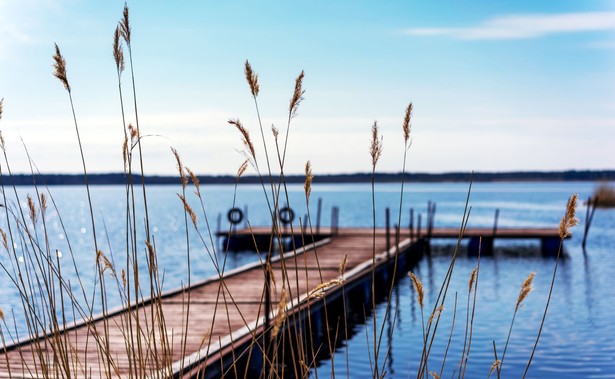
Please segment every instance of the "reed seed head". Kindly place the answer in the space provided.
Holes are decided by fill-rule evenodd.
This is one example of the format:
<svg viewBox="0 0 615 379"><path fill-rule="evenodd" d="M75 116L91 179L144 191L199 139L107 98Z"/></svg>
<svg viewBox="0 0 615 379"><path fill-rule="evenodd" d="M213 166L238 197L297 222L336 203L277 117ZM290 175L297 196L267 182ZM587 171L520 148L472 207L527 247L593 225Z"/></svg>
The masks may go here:
<svg viewBox="0 0 615 379"><path fill-rule="evenodd" d="M71 88L68 81L67 77L66 66L66 62L60 51L59 47L56 42L55 47L56 54L53 56L54 62L54 71L53 75L61 81L65 88L70 94Z"/></svg>
<svg viewBox="0 0 615 379"><path fill-rule="evenodd" d="M1 99L0 100L0 121L2 118L3 110L3 106L4 98L3 98Z"/></svg>
<svg viewBox="0 0 615 379"><path fill-rule="evenodd" d="M124 56L123 51L121 44L120 39L122 35L121 27L122 26L118 25L115 30L114 34L113 47L113 54L117 69L120 74L125 68Z"/></svg>
<svg viewBox="0 0 615 379"><path fill-rule="evenodd" d="M440 379L440 378L439 374L433 371L431 371L430 370L429 375L435 379Z"/></svg>
<svg viewBox="0 0 615 379"><path fill-rule="evenodd" d="M121 272L121 278L124 289L125 288L127 284L126 273L124 269L122 269Z"/></svg>
<svg viewBox="0 0 615 379"><path fill-rule="evenodd" d="M327 289L334 286L343 284L346 281L342 278L337 278L339 279L333 279L319 284L310 291L309 291L308 295L308 299L317 298L322 298L325 294Z"/></svg>
<svg viewBox="0 0 615 379"><path fill-rule="evenodd" d="M125 134L122 149L123 165L124 169L124 173L128 172L127 171L128 150L128 136L129 135Z"/></svg>
<svg viewBox="0 0 615 379"><path fill-rule="evenodd" d="M146 245L148 250L150 267L152 271L156 271L156 253L154 248L150 241L146 240Z"/></svg>
<svg viewBox="0 0 615 379"><path fill-rule="evenodd" d="M414 273L410 272L407 274L410 276L413 286L415 289L417 293L417 297L420 307L423 308L424 306L424 288L421 281Z"/></svg>
<svg viewBox="0 0 615 379"><path fill-rule="evenodd" d="M3 311L1 307L0 310L0 320L1 318L3 322L7 321L5 320L5 316Z"/></svg>
<svg viewBox="0 0 615 379"><path fill-rule="evenodd" d="M309 203L309 198L310 198L313 179L314 177L312 173L312 170L310 161L307 161L305 167L305 180L304 187L306 199Z"/></svg>
<svg viewBox="0 0 615 379"><path fill-rule="evenodd" d="M101 273L103 273L108 269L109 269L113 272L114 271L113 266L106 256L105 255L101 250L98 250L96 255L97 263L101 269Z"/></svg>
<svg viewBox="0 0 615 379"><path fill-rule="evenodd" d="M528 276L524 281L521 287L519 295L517 300L516 307L515 309L518 310L524 300L529 294L533 289L533 281L535 276L535 272L531 272Z"/></svg>
<svg viewBox="0 0 615 379"><path fill-rule="evenodd" d="M411 104L410 102L408 106L407 106L404 118L403 126L402 126L404 138L404 142L408 142L410 136L411 128L411 116L413 108L412 102Z"/></svg>
<svg viewBox="0 0 615 379"><path fill-rule="evenodd" d="M277 309L276 317L273 328L272 333L273 337L277 336L281 326L284 321L286 317L286 307L288 299L287 298L287 292L285 288L282 288L280 301L279 301Z"/></svg>
<svg viewBox="0 0 615 379"><path fill-rule="evenodd" d="M302 87L302 83L304 76L304 72L303 69L296 79L294 92L290 102L289 111L289 116L292 120L297 114L297 111L300 103L304 99L303 96L305 92Z"/></svg>
<svg viewBox="0 0 615 379"><path fill-rule="evenodd" d="M501 365L501 361L496 359L492 365L489 372L489 375L491 375L495 369L496 369Z"/></svg>
<svg viewBox="0 0 615 379"><path fill-rule="evenodd" d="M251 93L255 99L259 94L259 90L258 75L254 73L248 60L246 60L244 69L247 82L248 82L251 92Z"/></svg>
<svg viewBox="0 0 615 379"><path fill-rule="evenodd" d="M272 124L271 128L273 136L276 141L278 140L279 133L279 129L273 124Z"/></svg>
<svg viewBox="0 0 615 379"><path fill-rule="evenodd" d="M245 172L248 166L249 161L247 160L245 160L240 166L237 172L237 178L239 179Z"/></svg>
<svg viewBox="0 0 615 379"><path fill-rule="evenodd" d="M130 134L131 139L131 143L135 144L134 143L139 137L139 132L137 128L131 123L129 123L128 127Z"/></svg>
<svg viewBox="0 0 615 379"><path fill-rule="evenodd" d="M429 319L428 322L430 324L432 323L434 319L440 316L444 309L443 305L442 305L438 307L437 307L432 314Z"/></svg>
<svg viewBox="0 0 615 379"><path fill-rule="evenodd" d="M342 278L346 270L348 259L348 254L345 254L344 258L342 260L339 265L339 273Z"/></svg>
<svg viewBox="0 0 615 379"><path fill-rule="evenodd" d="M182 161L176 149L171 147L172 152L176 160L177 164L177 168L180 176L180 180L183 188L184 188L184 190L188 183L188 179L184 170Z"/></svg>
<svg viewBox="0 0 615 379"><path fill-rule="evenodd" d="M185 210L188 214L191 219L192 222L195 227L197 226L197 218L195 213L192 208L188 203L184 196L180 194L177 194L180 199L182 202Z"/></svg>
<svg viewBox="0 0 615 379"><path fill-rule="evenodd" d="M131 40L131 30L129 20L129 11L127 5L127 3L125 3L123 11L123 17L119 24L121 30L121 34L126 43L130 46Z"/></svg>
<svg viewBox="0 0 615 379"><path fill-rule="evenodd" d="M29 195L27 195L27 202L29 210L29 216L32 222L35 223L36 223L37 219L37 213L34 202L31 196Z"/></svg>
<svg viewBox="0 0 615 379"><path fill-rule="evenodd" d="M189 168L187 167L185 167L185 171L186 171L196 189L196 192L197 196L200 196L200 181L196 174Z"/></svg>
<svg viewBox="0 0 615 379"><path fill-rule="evenodd" d="M569 199L567 205L566 212L561 221L559 227L558 234L562 239L567 237L571 235L569 228L577 226L579 221L576 217L576 210L578 199L578 194L573 194Z"/></svg>
<svg viewBox="0 0 615 379"><path fill-rule="evenodd" d="M376 166L376 165L382 153L382 136L379 137L378 132L378 128L377 123L375 120L372 126L372 139L370 149L370 153L372 160L372 167L374 171Z"/></svg>
<svg viewBox="0 0 615 379"><path fill-rule="evenodd" d="M1 227L0 229L0 234L2 239L2 243L4 247L4 248L8 250L8 242L6 233Z"/></svg>
<svg viewBox="0 0 615 379"><path fill-rule="evenodd" d="M244 145L247 149L251 157L255 160L255 149L250 137L249 133L244 127L240 121L239 119L230 119L229 118L228 123L235 126L240 132L242 136L242 141Z"/></svg>
<svg viewBox="0 0 615 379"><path fill-rule="evenodd" d="M474 284L477 278L478 270L478 266L474 268L471 273L468 285L468 293L471 293L474 286Z"/></svg>

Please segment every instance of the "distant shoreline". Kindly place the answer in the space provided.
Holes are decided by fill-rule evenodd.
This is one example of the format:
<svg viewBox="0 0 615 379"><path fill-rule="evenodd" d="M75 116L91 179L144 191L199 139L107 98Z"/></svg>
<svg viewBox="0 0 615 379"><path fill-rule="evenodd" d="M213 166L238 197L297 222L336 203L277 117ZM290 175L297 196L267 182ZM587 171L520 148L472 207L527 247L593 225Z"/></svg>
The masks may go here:
<svg viewBox="0 0 615 379"><path fill-rule="evenodd" d="M615 181L615 170L569 170L565 171L526 171L504 172L474 172L473 177L473 182L502 182L506 181L517 182L558 181ZM39 174L34 176L27 174L17 174L12 176L3 175L1 179L4 186L10 186L15 185L20 186L37 184L38 185L85 185L84 175L80 174ZM441 182L468 182L473 173L467 172L451 172L447 173L406 173L403 181L410 182L436 183ZM366 183L371 182L371 173L355 173L353 174L331 174L315 175L314 183L332 184L339 183ZM88 174L89 185L118 185L126 183L125 175L121 173L106 173L102 174ZM236 177L231 175L199 175L199 180L205 184L232 184L236 182ZM180 184L179 176L163 176L154 175L145 177L145 184ZM376 182L400 182L402 178L402 173L376 173L375 178ZM251 184L260 183L260 179L254 175L241 176L240 183L245 184ZM285 177L287 183L303 183L306 178L302 175L289 175ZM133 175L133 182L137 184L142 182L140 175ZM274 180L279 177L275 175Z"/></svg>

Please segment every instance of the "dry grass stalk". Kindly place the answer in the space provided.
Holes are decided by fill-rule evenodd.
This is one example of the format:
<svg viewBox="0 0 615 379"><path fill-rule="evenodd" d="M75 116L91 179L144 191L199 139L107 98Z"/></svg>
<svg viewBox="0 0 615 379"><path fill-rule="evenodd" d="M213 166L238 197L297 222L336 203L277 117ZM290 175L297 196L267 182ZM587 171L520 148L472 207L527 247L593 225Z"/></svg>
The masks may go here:
<svg viewBox="0 0 615 379"><path fill-rule="evenodd" d="M0 309L0 320L1 318L4 323L5 320L5 316L3 311L1 307Z"/></svg>
<svg viewBox="0 0 615 379"><path fill-rule="evenodd" d="M255 160L255 149L250 137L249 133L244 127L240 121L239 119L229 119L228 122L229 124L233 125L239 130L242 135L242 140L244 144L244 145L248 150L250 154L251 158Z"/></svg>
<svg viewBox="0 0 615 379"><path fill-rule="evenodd" d="M416 275L409 271L408 275L410 276L413 286L415 289L417 293L417 297L420 307L423 308L424 306L424 289L423 285L421 281Z"/></svg>
<svg viewBox="0 0 615 379"><path fill-rule="evenodd" d="M248 60L246 60L245 65L245 70L244 68L246 79L249 85L251 93L255 99L258 95L260 89L258 81L258 75L255 73L253 71L250 64L249 64Z"/></svg>
<svg viewBox="0 0 615 379"><path fill-rule="evenodd" d="M104 273L107 269L111 270L112 274L114 272L114 268L112 264L109 260L101 250L98 250L96 256L97 263L101 268L101 273Z"/></svg>
<svg viewBox="0 0 615 379"><path fill-rule="evenodd" d="M178 198L179 197L183 204L185 211L187 212L191 219L194 226L196 227L197 223L197 219L196 215L194 211L188 203L184 196L180 194L177 194Z"/></svg>
<svg viewBox="0 0 615 379"><path fill-rule="evenodd" d="M123 72L125 68L125 63L123 51L122 46L121 48L120 38L122 34L120 25L118 25L115 30L114 34L113 45L113 54L117 69L119 73Z"/></svg>
<svg viewBox="0 0 615 379"><path fill-rule="evenodd" d="M403 123L403 128L404 142L407 143L409 139L411 130L411 116L413 108L413 104L411 103L410 102L406 110Z"/></svg>
<svg viewBox="0 0 615 379"><path fill-rule="evenodd" d="M71 88L67 78L66 66L66 62L64 58L61 54L60 50L57 44L54 44L56 53L53 57L54 61L54 71L53 75L61 81L65 88L70 94Z"/></svg>
<svg viewBox="0 0 615 379"><path fill-rule="evenodd" d="M533 280L535 276L535 272L531 272L528 276L523 283L517 300L516 306L516 310L518 310L521 305L523 301L529 294L533 289Z"/></svg>
<svg viewBox="0 0 615 379"><path fill-rule="evenodd" d="M305 180L304 187L306 198L309 201L313 179L314 177L312 173L312 170L310 161L307 161L305 167Z"/></svg>
<svg viewBox="0 0 615 379"><path fill-rule="evenodd" d="M559 234L560 238L565 238L571 235L569 228L577 225L579 220L576 217L576 208L578 199L578 195L574 194L569 198L565 214L562 219L559 226Z"/></svg>
<svg viewBox="0 0 615 379"><path fill-rule="evenodd" d="M297 115L297 111L300 103L304 99L303 96L305 92L302 87L302 83L304 76L304 72L303 69L296 79L295 88L290 102L289 109L289 118L293 118Z"/></svg>
<svg viewBox="0 0 615 379"><path fill-rule="evenodd" d="M277 309L276 317L273 328L272 333L273 337L277 336L280 328L286 317L286 311L285 311L288 299L286 288L282 288L280 301L279 301Z"/></svg>
<svg viewBox="0 0 615 379"><path fill-rule="evenodd" d="M3 150L4 150L5 146L5 143L4 138L1 131L0 132L0 145ZM4 98L3 98L1 99L0 100L0 121L2 118L3 110L3 106Z"/></svg>
<svg viewBox="0 0 615 379"><path fill-rule="evenodd" d="M377 123L375 120L372 126L372 139L370 149L370 153L372 160L372 167L374 171L376 166L376 165L382 153L382 136L378 137L378 128Z"/></svg>

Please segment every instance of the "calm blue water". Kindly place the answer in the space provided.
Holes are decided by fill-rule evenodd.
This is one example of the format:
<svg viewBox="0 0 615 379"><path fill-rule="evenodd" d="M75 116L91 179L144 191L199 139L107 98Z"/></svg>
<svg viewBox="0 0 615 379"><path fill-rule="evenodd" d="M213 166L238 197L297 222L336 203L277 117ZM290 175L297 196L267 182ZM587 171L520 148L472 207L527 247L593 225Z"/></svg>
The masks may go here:
<svg viewBox="0 0 615 379"><path fill-rule="evenodd" d="M585 256L580 248L585 209L582 205L577 211L582 224L575 229L573 238L566 242L567 259L561 262L545 327L528 378L615 378L615 324L611 320L615 310L615 287L611 284L615 273L615 210L598 210L595 215ZM521 377L541 320L555 260L534 254L514 257L515 250L528 252L527 244L537 248L537 242L524 241L523 246L506 248L508 253L482 259L472 345L466 377L486 377L493 362L493 340L500 351L503 347L521 283L530 272L536 272L535 287L518 313L501 377ZM470 197L471 213L469 226L492 226L495 208L500 209L499 227L539 226L555 227L561 219L568 197L577 192L583 200L590 195L595 183L474 183ZM52 187L51 192L59 212L50 204L45 219L51 249L60 251L63 276L72 276L69 243L87 293L95 287L95 258L85 189L79 187ZM149 186L150 223L158 253L159 265L164 273L164 289L172 289L187 282L186 244L183 208L176 194L181 191L181 186ZM384 338L391 348L389 356L381 364L388 378L415 377L420 354L421 336L421 313L409 281L403 278L396 287L391 302L399 305L395 325L389 324L384 330L394 330L390 338ZM457 262L450 292L428 368L438 373L450 331L456 290L458 294L456 323L443 377L451 377L460 359L466 313L467 280L477 260L463 256ZM468 188L468 184L408 184L405 188L401 225L407 227L411 207L424 218L428 200L438 203L434 226L460 226ZM340 226L372 226L371 189L369 184L314 185L310 211L315 224L317 198L323 199L322 225L329 225L332 205L340 207ZM99 247L120 266L125 258L125 194L122 186L92 187ZM372 336L370 314L367 322L356 325L352 338L335 353L335 375L346 378L346 358L348 354L352 377L372 377L366 335ZM197 215L203 240L189 227L192 278L196 281L216 273L207 252L212 250L201 207L190 188L188 198ZM427 291L425 317L428 316L449 263L448 249L439 249L439 253L421 261L413 271L421 278ZM202 186L208 220L213 232L217 229L218 214L222 215L220 228L227 230L226 213L233 203L233 186L206 186ZM236 205L247 211L251 225L267 225L268 213L262 187L248 185L238 188ZM5 272L0 272L0 305L14 334L25 335L18 294ZM400 187L396 184L376 184L377 224L383 227L386 206L391 208L393 223L397 223ZM291 185L289 189L289 202L299 217L307 213L302 185ZM17 263L23 265L24 239L15 238L17 262L3 249L0 261L10 272ZM253 254L229 253L227 268L233 268L256 259ZM26 209L26 194L36 195L32 187L19 187L20 206ZM318 366L319 376L330 377L331 361L323 361ZM17 214L15 195L7 193L9 208ZM384 303L374 311L379 325L384 318ZM3 207L0 227L7 231L6 218ZM43 227L40 220L35 228L42 242ZM221 260L224 255L217 251L217 258Z"/></svg>

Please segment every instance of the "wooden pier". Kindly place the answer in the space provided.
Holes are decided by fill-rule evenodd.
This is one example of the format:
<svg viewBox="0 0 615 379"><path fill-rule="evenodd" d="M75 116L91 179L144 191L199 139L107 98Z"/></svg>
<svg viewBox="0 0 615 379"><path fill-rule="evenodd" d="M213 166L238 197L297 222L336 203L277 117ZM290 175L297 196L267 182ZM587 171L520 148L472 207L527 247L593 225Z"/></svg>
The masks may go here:
<svg viewBox="0 0 615 379"><path fill-rule="evenodd" d="M128 309L116 309L104 318L98 317L88 321L81 321L54 335L25 340L11 345L0 351L0 378L62 377L69 371L71 377L86 378L151 377L219 377L225 374L234 378L232 363L243 359L247 368L257 373L264 360L267 341L262 334L276 318L283 290L288 298L285 308L287 324L292 320L300 325L306 314L322 313L322 301L331 301L354 288L364 292L363 299L370 299L372 275L383 287L390 283L394 257L400 258L397 276L406 274L408 267L418 261L425 235L409 237L409 231L402 231L399 239L387 229L356 228L322 229L313 241L306 241L299 236L284 235L306 245L271 260L270 303L266 297L264 254L261 261L224 273L223 278L215 277L164 294L159 300L161 313L153 313L150 300ZM557 237L557 229L499 229L495 238L537 238L550 241ZM167 347L162 349L160 344L141 352L140 362L135 361L136 340L162 339L161 329L167 334ZM271 234L270 228L234 231L229 237L267 240ZM432 229L429 238L457 238L460 230L450 229ZM467 229L464 237L494 237L491 229ZM68 360L59 356L52 347L59 339L70 349L64 353ZM312 292L319 284L337 281L338 285L333 284L315 296ZM339 267L346 254L347 262L342 285ZM137 321L141 324L150 335L134 331ZM266 317L266 303L270 308ZM191 301L187 307L188 292Z"/></svg>

